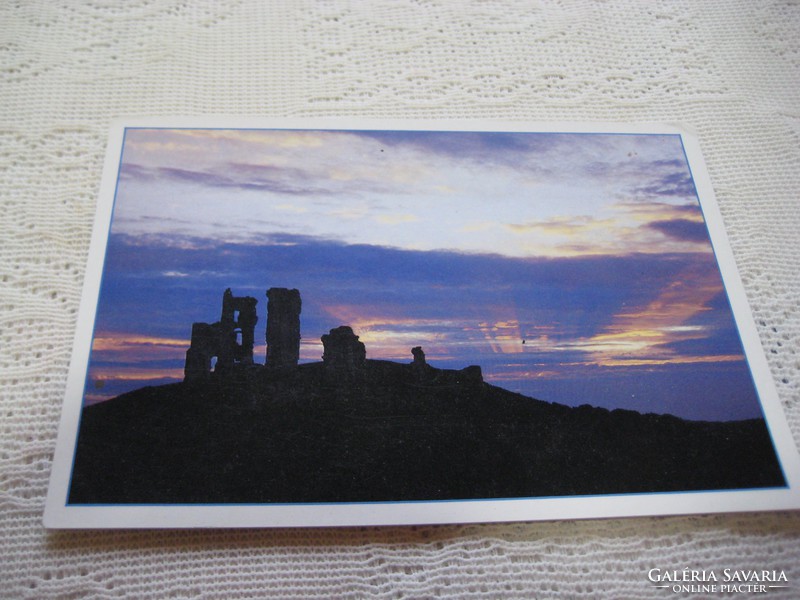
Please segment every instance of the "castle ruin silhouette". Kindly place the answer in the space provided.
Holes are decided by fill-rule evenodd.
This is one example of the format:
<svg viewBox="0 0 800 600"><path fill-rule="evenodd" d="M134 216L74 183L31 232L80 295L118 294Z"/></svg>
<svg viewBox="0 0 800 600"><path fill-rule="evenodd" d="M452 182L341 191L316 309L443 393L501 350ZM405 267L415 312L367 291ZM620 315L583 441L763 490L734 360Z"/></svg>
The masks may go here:
<svg viewBox="0 0 800 600"><path fill-rule="evenodd" d="M266 360L264 366L255 364L253 359L254 333L258 319L256 311L257 299L249 296L236 297L229 288L223 293L221 319L213 324L197 322L192 325L191 344L186 354L184 381L188 383L201 383L210 381L212 377L223 378L241 369L263 369L267 375L290 372L299 367L301 298L298 289L273 288L267 289ZM325 382L330 385L356 384L365 380L368 363L382 362L385 366L390 361L369 361L366 356L366 347L349 325L340 325L320 337L324 350L322 357ZM481 368L473 365L460 370L439 369L428 366L422 346L412 348L413 361L409 366L409 379L417 385L446 385L454 383L478 384L483 383Z"/></svg>

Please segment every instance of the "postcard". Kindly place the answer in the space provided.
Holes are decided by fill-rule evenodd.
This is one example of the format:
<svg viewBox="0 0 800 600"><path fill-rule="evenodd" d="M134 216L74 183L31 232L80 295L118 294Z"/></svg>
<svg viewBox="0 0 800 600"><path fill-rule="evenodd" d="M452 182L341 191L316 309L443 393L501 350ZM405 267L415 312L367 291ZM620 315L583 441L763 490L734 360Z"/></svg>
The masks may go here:
<svg viewBox="0 0 800 600"><path fill-rule="evenodd" d="M56 528L329 526L516 521L791 509L800 507L800 464L738 276L698 143L691 135L669 126L453 122L186 120L118 122L111 131L45 514L45 525Z"/></svg>

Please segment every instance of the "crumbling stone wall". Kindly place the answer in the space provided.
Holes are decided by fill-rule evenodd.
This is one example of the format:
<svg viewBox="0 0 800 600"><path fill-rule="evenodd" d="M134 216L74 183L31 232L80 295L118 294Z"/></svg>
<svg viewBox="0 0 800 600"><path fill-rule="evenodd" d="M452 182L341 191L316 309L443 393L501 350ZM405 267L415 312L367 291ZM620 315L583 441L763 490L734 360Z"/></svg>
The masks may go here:
<svg viewBox="0 0 800 600"><path fill-rule="evenodd" d="M197 322L192 325L191 345L186 354L184 380L188 382L207 381L210 377L212 359L218 355L219 349L219 325Z"/></svg>
<svg viewBox="0 0 800 600"><path fill-rule="evenodd" d="M224 369L238 363L247 364L253 364L254 330L258 319L256 311L257 300L252 297L235 297L228 288L223 295L223 303L220 321L220 330L225 339L221 340L218 364Z"/></svg>
<svg viewBox="0 0 800 600"><path fill-rule="evenodd" d="M366 352L364 343L359 341L359 337L353 333L352 327L347 326L339 326L321 337L324 349L322 358L325 366L325 378L327 383L335 384L345 382L351 382L363 376L366 360Z"/></svg>
<svg viewBox="0 0 800 600"><path fill-rule="evenodd" d="M206 381L210 378L212 358L218 359L214 371L227 371L238 364L248 365L253 363L254 329L258 319L256 309L257 300L252 297L235 297L229 288L223 293L221 320L212 324L198 322L193 324L191 343L186 355L184 378L188 382Z"/></svg>

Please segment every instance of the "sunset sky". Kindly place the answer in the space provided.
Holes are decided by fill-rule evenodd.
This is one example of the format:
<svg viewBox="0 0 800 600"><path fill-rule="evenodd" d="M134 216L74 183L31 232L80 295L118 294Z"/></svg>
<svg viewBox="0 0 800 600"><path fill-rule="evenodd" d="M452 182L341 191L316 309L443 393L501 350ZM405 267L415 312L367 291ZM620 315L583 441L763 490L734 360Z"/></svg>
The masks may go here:
<svg viewBox="0 0 800 600"><path fill-rule="evenodd" d="M193 321L218 321L224 289L258 298L256 362L265 360L266 288L298 288L303 298L301 360L320 360L322 334L339 325L349 324L367 346L367 357L411 362L411 348L421 344L431 365L446 368L480 365L488 382L547 401L672 414L695 419L732 419L761 416L679 135L607 134L127 129L124 145L86 390L86 402L96 402L141 386L181 380Z"/></svg>

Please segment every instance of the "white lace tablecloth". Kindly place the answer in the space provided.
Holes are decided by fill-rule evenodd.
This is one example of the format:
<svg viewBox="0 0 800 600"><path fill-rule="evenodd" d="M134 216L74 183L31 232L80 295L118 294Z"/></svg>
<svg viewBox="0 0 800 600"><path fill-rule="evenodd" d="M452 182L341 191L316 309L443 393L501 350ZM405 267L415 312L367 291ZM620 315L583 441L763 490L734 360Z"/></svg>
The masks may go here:
<svg viewBox="0 0 800 600"><path fill-rule="evenodd" d="M206 115L414 117L681 123L698 135L779 394L796 441L800 440L800 201L800 5L796 1L636 2L457 2L449 0L377 0L369 2L214 1L152 0L77 2L44 0L0 3L0 428L0 596L11 598L301 598L550 597L561 598L664 598L678 595L649 587L648 569L776 569L785 571L790 588L770 592L769 597L800 598L800 513L787 513L434 527L216 531L45 531L41 519L110 119L120 116Z"/></svg>

